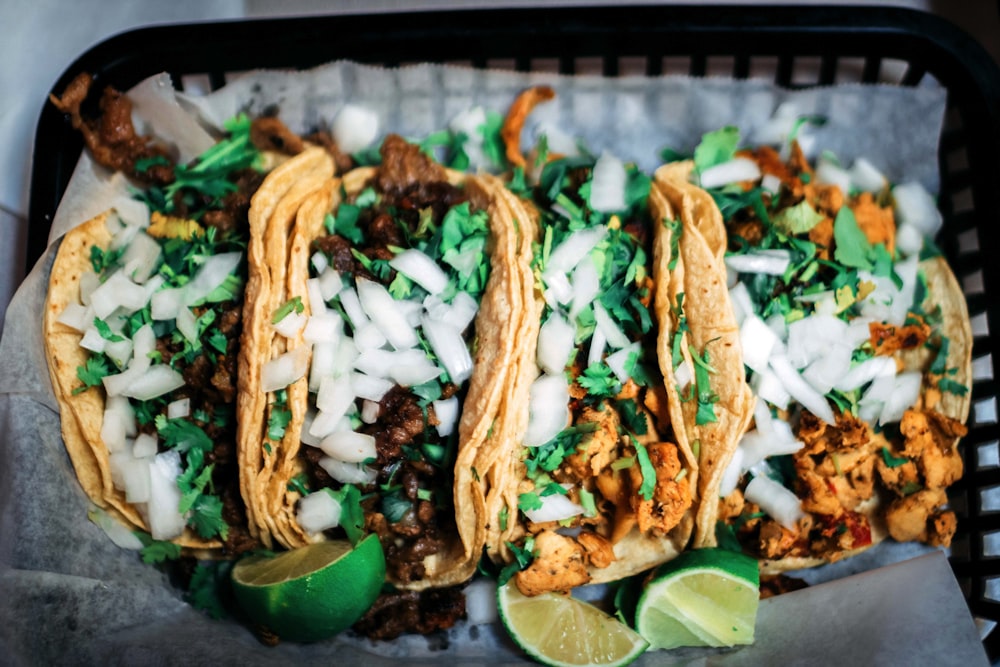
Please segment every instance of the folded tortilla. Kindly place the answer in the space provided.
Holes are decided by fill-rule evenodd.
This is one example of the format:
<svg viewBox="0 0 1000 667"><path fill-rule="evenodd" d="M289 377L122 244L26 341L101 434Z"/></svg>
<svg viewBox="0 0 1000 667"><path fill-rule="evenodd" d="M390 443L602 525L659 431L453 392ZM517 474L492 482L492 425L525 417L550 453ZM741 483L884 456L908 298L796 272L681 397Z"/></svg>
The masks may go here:
<svg viewBox="0 0 1000 667"><path fill-rule="evenodd" d="M453 436L436 439L433 424L438 420L432 406L424 406L423 427L427 442L450 452L437 479L443 487L431 489L437 508L442 546L423 556L408 575L392 566L398 544L392 533L400 518L388 519L380 490L398 484L390 467L399 462L369 461L354 466L355 472L374 465L372 477L355 483L365 495L365 526L381 535L389 564L387 579L396 586L415 590L459 584L473 576L484 542L484 481L476 464L508 398L518 327L524 306L522 285L528 278L513 258L530 247L530 238L514 219L500 181L488 176L467 176L444 168L403 145L397 136L385 141L397 151L383 160L391 166L360 168L316 185L305 199L282 199L276 210L296 211L287 244L275 243L266 245L268 276L259 279L268 286L247 321L253 323L246 339L262 364L286 354L302 354L308 370L287 388L287 408L292 414L279 441L268 437L269 417L278 406L274 392L263 392L260 375L248 375L247 400L254 405L254 417L245 421L240 442L242 466L255 499L252 503L256 527L263 542L294 548L337 535L337 529L311 533L302 527L297 518L306 486L310 495L324 488L341 491L346 484L330 477L316 460L324 454L316 442L307 445L317 394L310 390L312 347L300 331L289 339L275 331L271 322L275 308L298 297L307 317L318 310L308 284L318 241L331 233L324 223L335 219L341 206L352 204L363 191L385 197L387 189L424 188L463 192L473 210L487 213L488 234L485 246L489 272L474 321L465 334L474 365L466 386L457 390L462 405ZM372 423L354 428L376 434L387 429L390 407L379 407ZM409 387L398 384L391 390L396 396L417 397ZM358 222L360 233L370 235L369 221ZM353 404L360 410L365 403L358 397Z"/></svg>

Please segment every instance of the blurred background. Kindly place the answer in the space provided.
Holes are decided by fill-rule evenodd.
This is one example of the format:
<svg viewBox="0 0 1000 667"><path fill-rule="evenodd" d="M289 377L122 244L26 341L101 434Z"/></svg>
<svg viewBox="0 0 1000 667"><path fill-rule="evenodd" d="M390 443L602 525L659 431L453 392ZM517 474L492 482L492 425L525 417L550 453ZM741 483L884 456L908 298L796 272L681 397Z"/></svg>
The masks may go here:
<svg viewBox="0 0 1000 667"><path fill-rule="evenodd" d="M508 6L613 4L607 1L517 0L497 2L482 0L312 0L174 0L167 2L121 2L117 0L3 0L0 4L0 23L5 29L0 48L0 115L0 246L0 321L26 270L24 256L32 148L37 119L52 84L80 53L110 36L140 26L179 22L317 14L377 12ZM770 5L854 5L875 4L905 7L941 15L964 29L1000 63L1000 12L997 0L889 0L879 3L848 0L805 1L773 0ZM701 4L744 4L748 13L761 3L736 0L725 2L710 0ZM681 4L634 0L631 4Z"/></svg>

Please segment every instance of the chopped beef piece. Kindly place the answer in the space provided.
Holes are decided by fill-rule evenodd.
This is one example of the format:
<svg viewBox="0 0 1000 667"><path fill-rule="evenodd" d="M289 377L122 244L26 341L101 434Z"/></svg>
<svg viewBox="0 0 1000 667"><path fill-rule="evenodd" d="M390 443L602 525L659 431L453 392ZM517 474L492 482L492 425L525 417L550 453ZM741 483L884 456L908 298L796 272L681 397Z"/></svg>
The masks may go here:
<svg viewBox="0 0 1000 667"><path fill-rule="evenodd" d="M355 273L355 259L351 251L352 247L351 243L345 237L335 234L320 237L313 242L314 248L322 252L328 256L332 267L339 272Z"/></svg>
<svg viewBox="0 0 1000 667"><path fill-rule="evenodd" d="M801 579L781 574L777 575L761 575L760 580L760 600L789 592L803 589L808 587L808 583Z"/></svg>
<svg viewBox="0 0 1000 667"><path fill-rule="evenodd" d="M414 395L408 390L397 385L388 391L380 402L380 418L377 423L364 428L362 431L376 437L377 465L383 466L392 461L401 459L404 455L403 446L413 443L415 439L423 433L426 427L424 412Z"/></svg>
<svg viewBox="0 0 1000 667"><path fill-rule="evenodd" d="M237 187L236 191L226 195L222 200L222 208L207 211L202 217L202 221L206 226L213 227L221 231L244 230L249 228L248 214L252 197L263 181L265 174L252 169L239 171L234 182Z"/></svg>
<svg viewBox="0 0 1000 667"><path fill-rule="evenodd" d="M376 178L376 186L379 191L391 197L404 191L414 184L448 180L445 168L424 154L417 145L409 143L399 135L391 134L385 138L381 148L382 163Z"/></svg>
<svg viewBox="0 0 1000 667"><path fill-rule="evenodd" d="M340 150L335 140L326 131L318 131L304 136L304 140L322 147L333 157L336 169L336 173L341 174L353 169L356 165L350 154L345 153Z"/></svg>
<svg viewBox="0 0 1000 667"><path fill-rule="evenodd" d="M376 215L367 228L367 235L370 243L381 247L377 249L389 250L383 247L389 245L402 246L405 244L405 239L404 234L391 215L387 213L383 212Z"/></svg>
<svg viewBox="0 0 1000 667"><path fill-rule="evenodd" d="M303 140L289 129L283 122L276 117L260 117L253 120L251 124L250 138L255 147L263 151L269 150L291 155L296 155L304 150L305 146Z"/></svg>
<svg viewBox="0 0 1000 667"><path fill-rule="evenodd" d="M465 617L465 598L460 586L440 589L429 589L422 591L397 591L380 595L373 605L353 627L354 631L371 639L382 640L391 640L407 633L427 634L448 629L454 626L457 621Z"/></svg>

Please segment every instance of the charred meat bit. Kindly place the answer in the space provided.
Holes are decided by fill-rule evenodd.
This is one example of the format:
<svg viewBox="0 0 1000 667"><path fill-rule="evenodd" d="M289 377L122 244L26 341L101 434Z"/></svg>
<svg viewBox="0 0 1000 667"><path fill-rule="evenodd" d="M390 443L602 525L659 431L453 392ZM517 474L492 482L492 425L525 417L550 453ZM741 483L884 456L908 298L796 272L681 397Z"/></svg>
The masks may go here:
<svg viewBox="0 0 1000 667"><path fill-rule="evenodd" d="M410 143L398 135L392 134L386 137L381 148L382 163L376 178L376 189L392 198L394 194L401 193L415 183L425 182L446 181L447 177L444 167L432 160L421 151L419 146Z"/></svg>
<svg viewBox="0 0 1000 667"><path fill-rule="evenodd" d="M421 591L396 591L380 595L373 605L353 627L354 631L370 639L381 640L391 640L408 633L429 634L451 628L466 615L465 598L460 587L440 588Z"/></svg>
<svg viewBox="0 0 1000 667"><path fill-rule="evenodd" d="M790 592L803 589L808 587L808 583L801 579L781 574L777 575L761 575L760 580L760 598L763 599Z"/></svg>
<svg viewBox="0 0 1000 667"><path fill-rule="evenodd" d="M263 151L274 151L290 155L296 155L304 150L305 146L303 140L289 129L283 122L276 117L260 117L253 120L251 124L250 138L255 147Z"/></svg>
<svg viewBox="0 0 1000 667"><path fill-rule="evenodd" d="M330 259L331 266L339 272L344 272L351 273L355 272L355 259L352 252L352 245L345 237L335 234L320 237L313 242L313 247L327 255Z"/></svg>

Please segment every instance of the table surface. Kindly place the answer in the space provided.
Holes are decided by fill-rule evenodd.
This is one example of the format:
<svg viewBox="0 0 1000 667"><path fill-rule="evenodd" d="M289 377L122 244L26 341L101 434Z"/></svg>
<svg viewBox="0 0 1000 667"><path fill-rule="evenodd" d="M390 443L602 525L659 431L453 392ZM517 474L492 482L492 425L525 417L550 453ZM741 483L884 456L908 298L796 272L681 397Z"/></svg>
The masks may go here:
<svg viewBox="0 0 1000 667"><path fill-rule="evenodd" d="M482 0L286 0L278 4L265 0L173 0L168 3L122 3L115 0L79 0L70 4L61 0L8 0L0 4L0 24L7 28L0 46L0 90L18 92L0 97L0 233L8 241L0 245L0 321L4 315L8 304L26 272L25 255L31 160L36 123L49 89L65 69L79 54L113 34L144 25L208 20L269 17L287 15L349 13L381 11L540 5L539 0L509 0L501 3ZM993 0L890 0L880 4L906 7L942 14L977 38L996 59L1000 60L1000 10ZM608 4L606 0L549 1L550 5ZM813 1L772 0L769 4L833 4L838 0ZM751 9L757 3L744 0L729 0L728 4L744 4ZM632 0L633 4L672 4L667 2ZM839 0L843 5L874 4L849 0Z"/></svg>

